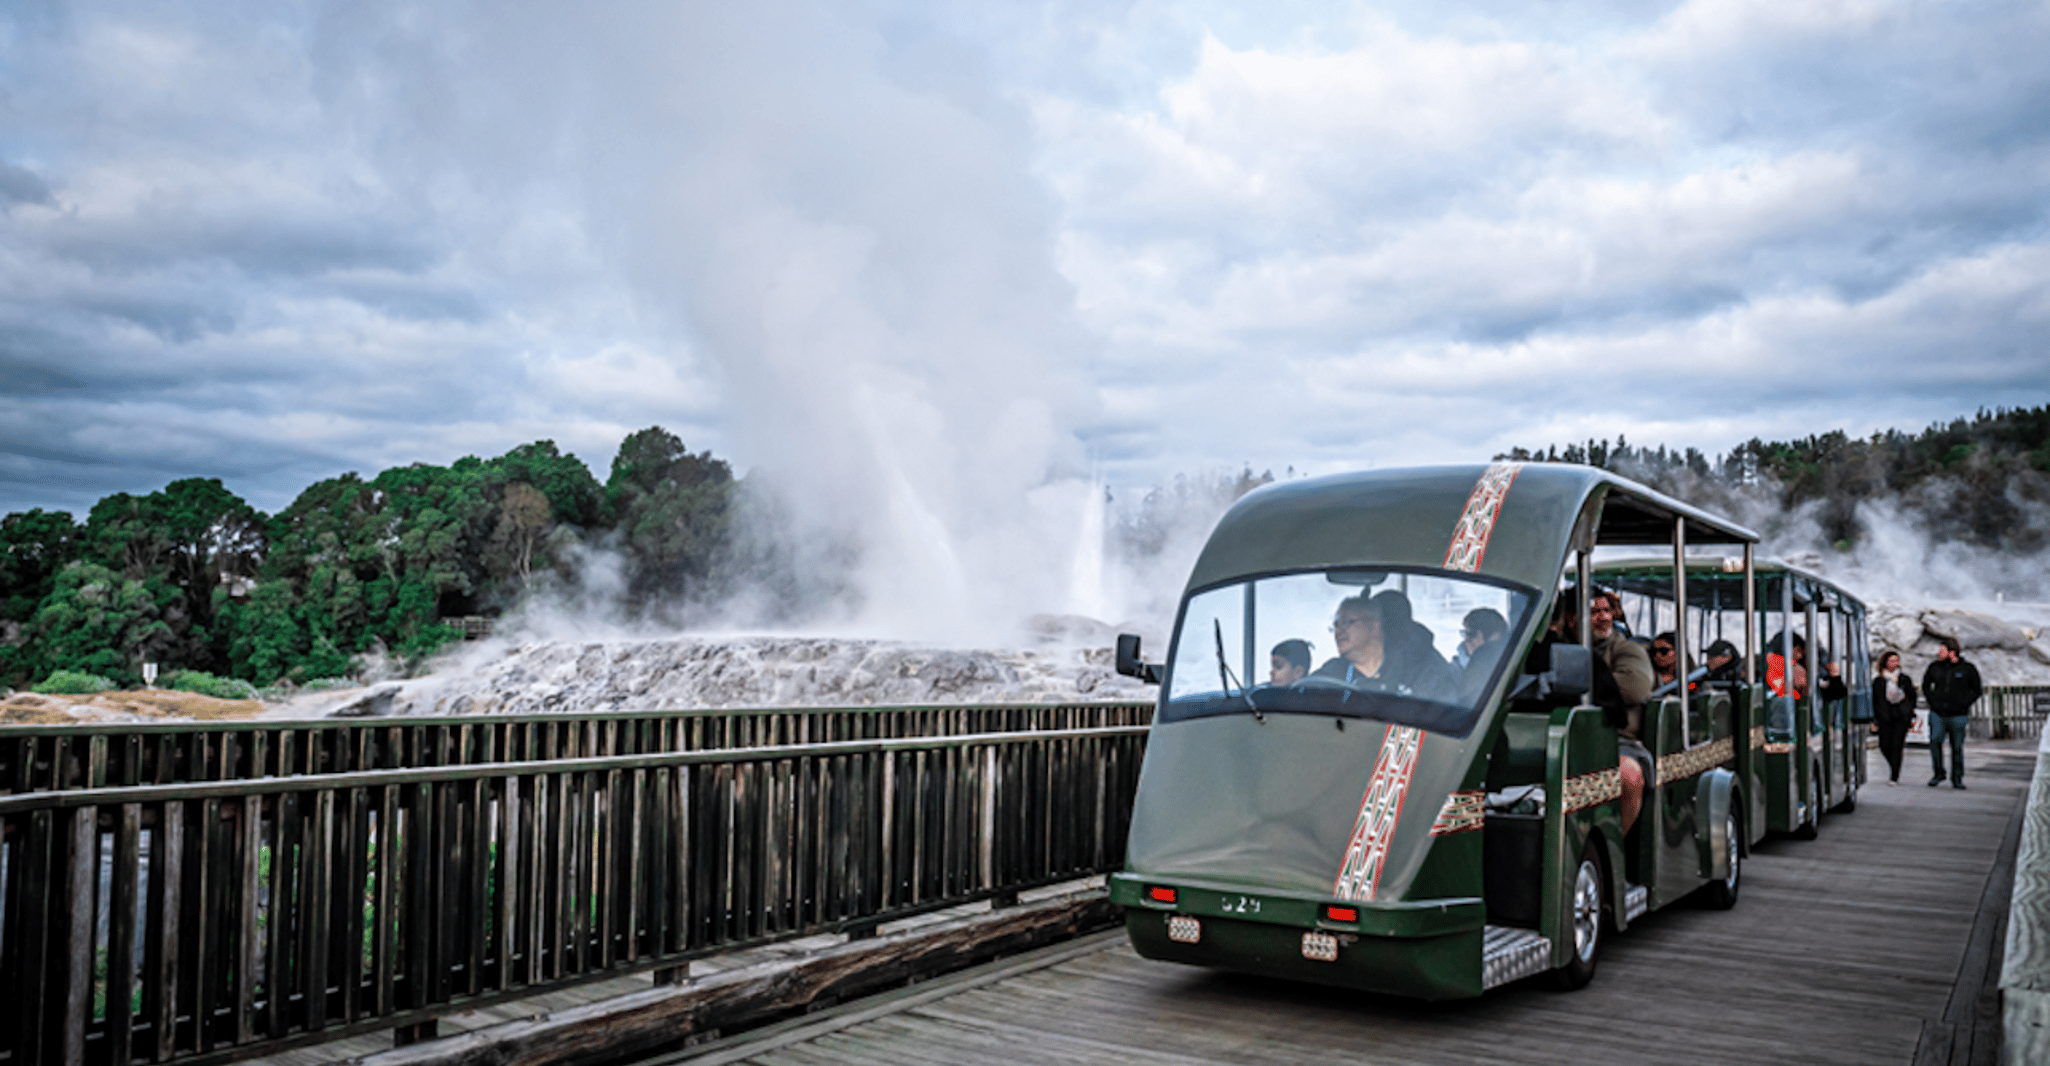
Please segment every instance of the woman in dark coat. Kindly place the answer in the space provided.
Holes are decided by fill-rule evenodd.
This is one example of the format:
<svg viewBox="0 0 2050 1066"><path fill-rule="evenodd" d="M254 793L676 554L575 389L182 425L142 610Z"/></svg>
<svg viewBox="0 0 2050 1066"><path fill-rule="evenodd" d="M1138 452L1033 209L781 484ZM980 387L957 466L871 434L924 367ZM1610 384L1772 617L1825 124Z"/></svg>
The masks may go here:
<svg viewBox="0 0 2050 1066"><path fill-rule="evenodd" d="M1910 728L1918 698L1914 684L1909 674L1901 669L1899 653L1888 651L1881 656L1878 673L1871 682L1874 701L1874 728L1879 737L1879 747L1890 768L1890 784L1897 784L1903 755L1906 735Z"/></svg>

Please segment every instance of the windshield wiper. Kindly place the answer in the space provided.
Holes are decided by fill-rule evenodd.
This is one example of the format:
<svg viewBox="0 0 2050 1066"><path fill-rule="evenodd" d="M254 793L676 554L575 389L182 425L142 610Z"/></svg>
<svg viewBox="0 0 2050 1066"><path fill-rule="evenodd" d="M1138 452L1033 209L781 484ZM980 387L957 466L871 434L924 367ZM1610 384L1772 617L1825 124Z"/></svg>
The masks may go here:
<svg viewBox="0 0 2050 1066"><path fill-rule="evenodd" d="M1249 691L1243 684L1239 684L1233 676L1228 665L1221 629L1221 621L1213 617L1213 632L1222 688L1225 696L1229 697L1236 683L1241 697L1255 716L1257 721L1264 723L1264 714L1252 698Z"/></svg>

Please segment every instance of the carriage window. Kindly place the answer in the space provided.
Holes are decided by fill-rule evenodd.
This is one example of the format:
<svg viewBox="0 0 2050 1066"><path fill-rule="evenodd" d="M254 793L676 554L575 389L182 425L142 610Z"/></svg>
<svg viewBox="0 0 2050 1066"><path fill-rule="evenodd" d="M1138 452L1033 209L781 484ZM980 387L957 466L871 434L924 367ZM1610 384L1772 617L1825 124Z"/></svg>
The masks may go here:
<svg viewBox="0 0 2050 1066"><path fill-rule="evenodd" d="M1324 713L1397 722L1461 736L1471 729L1482 699L1490 693L1524 631L1534 596L1530 589L1441 572L1353 569L1272 576L1214 588L1196 594L1187 602L1169 665L1169 700L1160 720L1232 713Z"/></svg>

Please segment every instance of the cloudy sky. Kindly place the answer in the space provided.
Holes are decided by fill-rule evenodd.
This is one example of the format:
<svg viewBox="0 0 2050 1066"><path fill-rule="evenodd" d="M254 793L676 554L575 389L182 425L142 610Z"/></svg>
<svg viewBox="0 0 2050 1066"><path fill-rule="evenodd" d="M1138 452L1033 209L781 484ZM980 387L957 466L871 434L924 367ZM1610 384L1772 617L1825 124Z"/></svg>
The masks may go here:
<svg viewBox="0 0 2050 1066"><path fill-rule="evenodd" d="M1989 406L2049 403L2050 10L2038 2L1344 3L606 3L13 3L0 8L0 510L87 509L99 496L204 475L275 511L314 479L554 440L603 476L621 437L652 423L833 506L886 512L898 540L942 542L1020 507L1062 512L1077 478L1133 487L1216 467L1309 471L1486 458L1509 447L1613 436L1717 452L1750 437L1920 427Z"/></svg>

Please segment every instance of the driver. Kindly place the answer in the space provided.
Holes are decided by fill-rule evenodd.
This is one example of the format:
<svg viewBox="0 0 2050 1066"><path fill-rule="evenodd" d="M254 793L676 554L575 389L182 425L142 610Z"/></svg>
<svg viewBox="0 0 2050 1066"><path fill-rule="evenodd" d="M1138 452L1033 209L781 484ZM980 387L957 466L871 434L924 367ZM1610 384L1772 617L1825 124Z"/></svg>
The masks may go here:
<svg viewBox="0 0 2050 1066"><path fill-rule="evenodd" d="M1352 687L1373 687L1409 694L1440 696L1450 688L1450 668L1432 647L1428 630L1411 622L1408 600L1401 593L1389 591L1370 598L1363 594L1342 600L1335 611L1332 631L1338 655L1321 666L1313 676L1331 678Z"/></svg>
<svg viewBox="0 0 2050 1066"><path fill-rule="evenodd" d="M1310 670L1312 659L1312 649L1307 641L1300 639L1286 639L1274 646L1270 654L1270 684L1279 687L1293 684L1306 676Z"/></svg>

